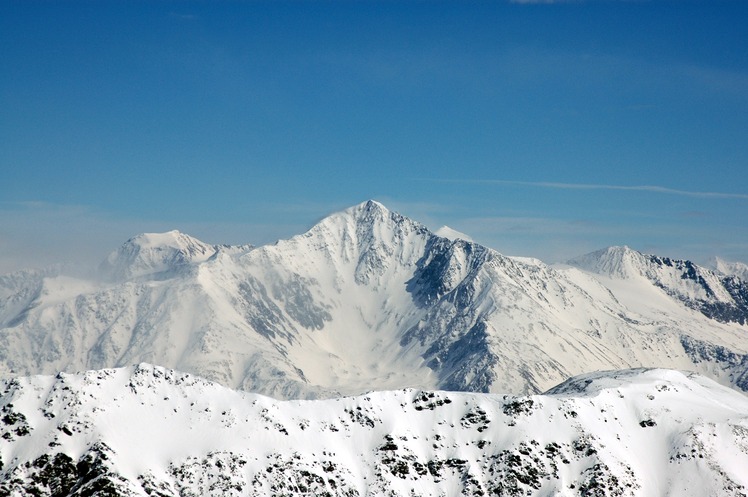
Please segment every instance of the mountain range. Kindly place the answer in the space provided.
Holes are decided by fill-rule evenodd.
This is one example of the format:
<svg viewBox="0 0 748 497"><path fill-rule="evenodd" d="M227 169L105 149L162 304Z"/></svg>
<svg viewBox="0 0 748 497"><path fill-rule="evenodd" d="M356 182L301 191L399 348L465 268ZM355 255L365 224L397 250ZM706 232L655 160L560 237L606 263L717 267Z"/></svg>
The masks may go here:
<svg viewBox="0 0 748 497"><path fill-rule="evenodd" d="M407 388L500 393L537 394L577 374L648 366L690 370L741 390L748 390L748 283L739 277L684 261L644 254L626 247L612 247L554 266L535 259L505 256L449 229L436 232L371 200L324 218L306 233L262 247L210 245L182 233L141 234L127 241L101 264L95 277L73 277L60 268L22 271L0 276L0 378L101 369L149 363L189 372L231 388L260 393L280 399L325 398Z"/></svg>

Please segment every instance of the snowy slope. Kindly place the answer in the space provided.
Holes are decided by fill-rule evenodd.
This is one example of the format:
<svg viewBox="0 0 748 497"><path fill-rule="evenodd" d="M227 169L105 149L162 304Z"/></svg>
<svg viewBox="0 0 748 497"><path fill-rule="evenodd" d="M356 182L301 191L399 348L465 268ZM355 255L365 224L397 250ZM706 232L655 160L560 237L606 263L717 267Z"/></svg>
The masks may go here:
<svg viewBox="0 0 748 497"><path fill-rule="evenodd" d="M57 272L26 272L0 277L0 377L117 367L146 362L190 372L227 386L281 398L316 398L409 387L487 392L537 393L573 375L591 371L645 366L695 370L725 384L748 390L748 338L745 284L683 261L673 261L615 248L576 261L577 266L551 267L535 259L507 257L452 232L445 238L376 202L368 201L327 217L304 234L263 247L212 246L177 232L141 235L128 241L102 264L100 279L75 279Z"/></svg>
<svg viewBox="0 0 748 497"><path fill-rule="evenodd" d="M671 297L713 319L724 322L735 322L746 325L748 318L748 283L735 276L728 275L699 266L689 261L678 260L639 253L627 247L610 247L573 260L568 263L615 280L629 280L642 279L648 281Z"/></svg>
<svg viewBox="0 0 748 497"><path fill-rule="evenodd" d="M450 227L445 225L436 230L434 233L438 236L451 240L455 240L460 239L471 242L474 240L471 237Z"/></svg>
<svg viewBox="0 0 748 497"><path fill-rule="evenodd" d="M734 262L726 261L718 257L714 257L706 266L729 276L734 276L744 281L748 281L748 264L740 262Z"/></svg>
<svg viewBox="0 0 748 497"><path fill-rule="evenodd" d="M217 248L206 244L189 236L176 231L171 231L166 233L144 233L129 240L107 258L101 265L101 271L104 277L114 280L124 280L147 276L157 275L161 273L177 270L181 267L197 262L203 262L216 253Z"/></svg>
<svg viewBox="0 0 748 497"><path fill-rule="evenodd" d="M277 401L258 395L233 391L186 374L143 364L129 368L102 370L73 375L23 377L0 383L0 494L11 496L125 495L130 496L264 496L269 495L404 496L502 495L507 496L745 496L748 478L748 398L700 376L669 370L631 370L593 374L571 379L542 395L523 397L407 389L325 401Z"/></svg>

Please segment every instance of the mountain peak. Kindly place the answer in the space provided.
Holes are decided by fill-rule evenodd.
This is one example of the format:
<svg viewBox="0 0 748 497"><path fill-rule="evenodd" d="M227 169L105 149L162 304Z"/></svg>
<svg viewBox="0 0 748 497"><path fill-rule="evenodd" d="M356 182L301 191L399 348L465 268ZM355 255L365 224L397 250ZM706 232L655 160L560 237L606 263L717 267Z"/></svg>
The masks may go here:
<svg viewBox="0 0 748 497"><path fill-rule="evenodd" d="M375 219L383 219L387 217L391 214L391 211L380 202L373 200L368 200L353 206L345 210L344 213L354 216L357 219L368 220Z"/></svg>
<svg viewBox="0 0 748 497"><path fill-rule="evenodd" d="M141 233L131 238L125 242L125 245L136 245L143 248L150 248L162 246L167 246L176 247L185 246L195 242L202 243L198 240L177 230L171 230L164 232L149 232Z"/></svg>
<svg viewBox="0 0 748 497"><path fill-rule="evenodd" d="M615 277L623 279L627 279L637 274L641 274L641 271L644 266L644 255L624 245L625 246L612 246L577 257L568 261L569 264L594 273Z"/></svg>
<svg viewBox="0 0 748 497"><path fill-rule="evenodd" d="M386 225L391 227L406 224L418 227L418 231L428 231L419 223L389 209L380 202L373 200L368 200L327 216L311 229L310 233L327 230L338 231L348 229L353 229L357 232L374 230L378 231ZM341 240L346 237L338 235Z"/></svg>
<svg viewBox="0 0 748 497"><path fill-rule="evenodd" d="M367 210L371 210L388 211L388 209L381 203L373 199L369 199L359 204L357 207Z"/></svg>
<svg viewBox="0 0 748 497"><path fill-rule="evenodd" d="M454 241L459 239L464 241L473 242L473 239L469 236L450 227L445 225L435 231L436 235L449 240Z"/></svg>
<svg viewBox="0 0 748 497"><path fill-rule="evenodd" d="M385 207L382 203L372 200L366 201L325 217L308 231L281 244L287 250L319 251L339 260L345 264L355 262L355 279L360 283L378 279L387 272L387 268L402 265L410 268L421 255L421 251L432 234L425 226ZM299 244L305 245L300 249Z"/></svg>
<svg viewBox="0 0 748 497"><path fill-rule="evenodd" d="M100 267L101 271L107 278L117 280L124 280L168 271L190 263L205 261L216 252L217 248L176 230L162 233L142 233L128 240L118 249L110 254Z"/></svg>
<svg viewBox="0 0 748 497"><path fill-rule="evenodd" d="M729 276L734 276L744 281L748 281L748 265L744 263L727 261L718 257L714 257L707 263L707 267Z"/></svg>

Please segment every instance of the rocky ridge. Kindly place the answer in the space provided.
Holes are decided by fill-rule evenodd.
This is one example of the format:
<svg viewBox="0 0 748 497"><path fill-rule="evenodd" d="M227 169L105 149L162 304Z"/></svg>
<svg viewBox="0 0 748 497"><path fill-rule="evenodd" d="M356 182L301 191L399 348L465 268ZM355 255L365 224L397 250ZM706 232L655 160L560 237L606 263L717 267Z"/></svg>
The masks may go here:
<svg viewBox="0 0 748 497"><path fill-rule="evenodd" d="M698 375L658 369L603 372L573 378L541 395L519 396L406 389L324 401L277 401L263 396L233 391L191 375L143 364L128 368L20 378L0 382L0 494L11 496L251 496L255 495L400 496L490 495L519 496L563 495L568 496L746 496L748 481L748 398Z"/></svg>

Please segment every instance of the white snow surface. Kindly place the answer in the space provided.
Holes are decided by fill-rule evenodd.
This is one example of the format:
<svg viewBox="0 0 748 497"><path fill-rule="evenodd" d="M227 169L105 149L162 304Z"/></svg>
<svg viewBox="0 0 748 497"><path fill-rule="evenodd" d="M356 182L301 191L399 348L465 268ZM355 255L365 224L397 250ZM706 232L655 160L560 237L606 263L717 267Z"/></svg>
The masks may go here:
<svg viewBox="0 0 748 497"><path fill-rule="evenodd" d="M724 260L718 257L714 257L707 265L707 267L718 271L724 274L737 277L744 281L748 281L748 264L741 262Z"/></svg>
<svg viewBox="0 0 748 497"><path fill-rule="evenodd" d="M435 231L435 234L453 241L460 239L470 242L474 241L470 236L463 233L452 228L448 226L444 225Z"/></svg>
<svg viewBox="0 0 748 497"><path fill-rule="evenodd" d="M129 240L116 251L111 253L101 266L101 272L104 277L116 280L129 279L154 275L167 271L172 271L182 266L205 261L217 252L217 247L209 245L189 236L174 230L164 233L143 233Z"/></svg>
<svg viewBox="0 0 748 497"><path fill-rule="evenodd" d="M18 378L0 382L0 494L10 496L45 495L210 496L324 495L333 496L450 496L458 495L563 496L745 496L748 477L748 397L700 375L672 370L644 369L598 372L573 378L541 395L517 396L403 389L329 400L279 401L255 394L231 390L195 376L145 364L125 368Z"/></svg>
<svg viewBox="0 0 748 497"><path fill-rule="evenodd" d="M695 370L726 385L748 390L748 330L733 294L742 283L736 278L727 289L722 275L685 262L650 256L619 246L585 256L564 266L549 266L536 259L509 257L460 237L439 237L419 223L391 211L378 202L368 201L327 217L304 234L263 247L210 245L178 232L137 235L103 261L99 278L74 278L56 271L27 271L0 276L0 378L116 367L145 362L190 372L229 387L285 399L330 397L404 388L525 393L539 393L569 377L591 371L640 367L663 367ZM707 316L702 309L721 311Z"/></svg>

